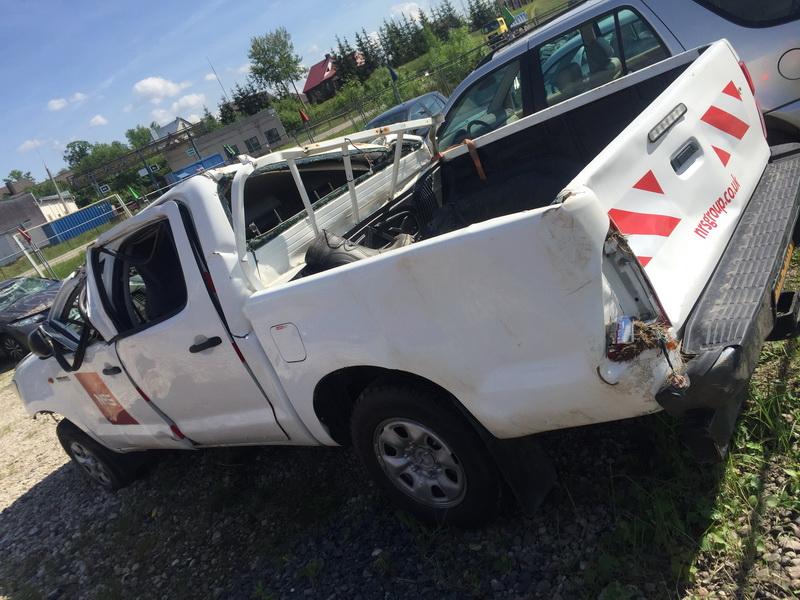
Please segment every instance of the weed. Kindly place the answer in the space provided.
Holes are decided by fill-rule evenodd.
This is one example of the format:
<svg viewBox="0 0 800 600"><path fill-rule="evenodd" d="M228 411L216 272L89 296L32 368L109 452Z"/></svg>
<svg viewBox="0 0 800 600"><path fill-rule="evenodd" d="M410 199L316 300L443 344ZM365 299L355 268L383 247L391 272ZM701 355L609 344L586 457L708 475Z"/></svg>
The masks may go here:
<svg viewBox="0 0 800 600"><path fill-rule="evenodd" d="M307 562L299 571L300 575L307 578L312 586L316 587L325 562L318 558L314 558Z"/></svg>
<svg viewBox="0 0 800 600"><path fill-rule="evenodd" d="M268 591L262 581L258 581L255 586L254 591L254 597L258 600L274 600L274 595Z"/></svg>

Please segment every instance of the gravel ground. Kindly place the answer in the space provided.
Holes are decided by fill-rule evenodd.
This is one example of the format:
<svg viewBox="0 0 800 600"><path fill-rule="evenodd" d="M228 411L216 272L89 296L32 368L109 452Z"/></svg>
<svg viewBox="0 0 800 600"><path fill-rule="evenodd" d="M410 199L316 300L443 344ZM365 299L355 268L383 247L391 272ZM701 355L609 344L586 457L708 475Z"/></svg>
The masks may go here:
<svg viewBox="0 0 800 600"><path fill-rule="evenodd" d="M56 439L52 419L31 420L23 412L7 371L0 382L0 598L310 598L333 599L414 598L595 598L610 599L701 597L787 598L800 588L800 514L780 507L744 517L737 533L756 548L739 561L699 547L699 540L712 518L721 469L701 470L659 438L669 429L658 416L545 436L544 445L556 459L561 482L536 516L523 516L508 508L491 526L475 531L427 528L387 505L348 450L277 448L161 454L143 479L113 495L96 490L68 463ZM661 532L657 511L661 490L680 476L676 464L692 473L678 506L691 517L691 532ZM767 464L767 487L781 485L782 468Z"/></svg>

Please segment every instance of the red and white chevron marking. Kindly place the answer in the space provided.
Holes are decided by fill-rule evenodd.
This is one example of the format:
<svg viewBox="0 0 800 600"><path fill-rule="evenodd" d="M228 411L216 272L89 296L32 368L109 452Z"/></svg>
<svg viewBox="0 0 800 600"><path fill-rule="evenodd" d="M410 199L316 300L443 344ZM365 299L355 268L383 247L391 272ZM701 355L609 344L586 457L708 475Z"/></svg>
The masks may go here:
<svg viewBox="0 0 800 600"><path fill-rule="evenodd" d="M659 181L653 170L649 170L632 184L630 191L624 195L616 207L608 211L609 217L619 232L625 235L631 248L642 266L646 266L680 222L680 218L669 213L675 211L675 207L666 197ZM647 207L647 212L643 212L643 207Z"/></svg>
<svg viewBox="0 0 800 600"><path fill-rule="evenodd" d="M675 214L679 210L667 196L654 170L649 170L632 183L630 191L624 194L616 206L608 211L610 219L619 232L626 236L629 244L642 266L646 266L682 220ZM751 127L747 122L741 93L733 82L726 84L712 104L701 116L701 121L715 131L711 148L724 167L728 165L732 153L727 149L744 137Z"/></svg>
<svg viewBox="0 0 800 600"><path fill-rule="evenodd" d="M701 117L701 121L726 135L721 138L730 141L741 140L751 127L747 122L741 94L734 82L730 81L723 89L713 103Z"/></svg>

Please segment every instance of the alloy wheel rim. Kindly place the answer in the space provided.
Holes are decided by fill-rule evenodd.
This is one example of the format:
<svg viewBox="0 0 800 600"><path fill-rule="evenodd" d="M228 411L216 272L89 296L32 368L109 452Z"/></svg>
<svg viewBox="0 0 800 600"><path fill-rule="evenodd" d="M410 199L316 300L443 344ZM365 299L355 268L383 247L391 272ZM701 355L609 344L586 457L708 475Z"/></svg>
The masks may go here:
<svg viewBox="0 0 800 600"><path fill-rule="evenodd" d="M427 426L412 420L394 418L385 420L376 428L374 438L374 450L379 463L387 477L398 489L418 502L430 507L439 508L453 507L461 502L466 492L466 476L460 460L440 436Z"/></svg>
<svg viewBox="0 0 800 600"><path fill-rule="evenodd" d="M72 456L83 470L93 479L105 487L111 487L112 483L111 475L105 464L98 459L96 455L82 444L78 442L71 442L70 447Z"/></svg>
<svg viewBox="0 0 800 600"><path fill-rule="evenodd" d="M6 355L15 360L19 360L24 357L27 353L20 343L15 340L16 339L10 337L6 337L3 341L3 348Z"/></svg>

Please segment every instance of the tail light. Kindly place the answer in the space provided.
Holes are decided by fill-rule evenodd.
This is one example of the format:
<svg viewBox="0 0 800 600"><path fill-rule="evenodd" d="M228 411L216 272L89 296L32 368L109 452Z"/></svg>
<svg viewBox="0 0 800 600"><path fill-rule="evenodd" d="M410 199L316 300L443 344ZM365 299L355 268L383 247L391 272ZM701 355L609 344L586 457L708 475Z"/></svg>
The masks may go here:
<svg viewBox="0 0 800 600"><path fill-rule="evenodd" d="M763 136L767 139L767 131L765 121L758 100L755 96L755 86L749 70L744 61L739 61L739 65L744 75L750 90L754 97L761 125Z"/></svg>
<svg viewBox="0 0 800 600"><path fill-rule="evenodd" d="M746 65L745 61L739 61L739 65L744 75L749 87L752 94L755 95L755 88L753 80Z"/></svg>
<svg viewBox="0 0 800 600"><path fill-rule="evenodd" d="M666 331L669 326L669 321L662 306L643 269L630 249L625 239L612 224L605 242L602 270L603 276L603 296L604 318L607 330L607 357L613 361L630 360L630 347L634 343L637 332L655 327Z"/></svg>

